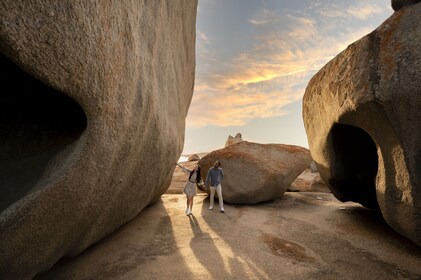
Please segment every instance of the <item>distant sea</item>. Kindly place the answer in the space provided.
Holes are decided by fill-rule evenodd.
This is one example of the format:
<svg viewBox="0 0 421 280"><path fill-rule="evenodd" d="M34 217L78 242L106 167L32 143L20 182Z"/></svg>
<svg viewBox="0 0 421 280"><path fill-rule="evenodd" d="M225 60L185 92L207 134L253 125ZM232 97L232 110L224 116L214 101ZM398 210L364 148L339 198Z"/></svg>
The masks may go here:
<svg viewBox="0 0 421 280"><path fill-rule="evenodd" d="M185 155L181 155L178 161L179 162L187 162L189 157L193 155L193 154L183 154ZM202 158L208 154L208 152L200 152L202 153L197 153L194 155L198 155L200 159L201 158Z"/></svg>
<svg viewBox="0 0 421 280"><path fill-rule="evenodd" d="M187 156L183 156L183 155L179 158L178 162L184 162L188 161L188 157Z"/></svg>

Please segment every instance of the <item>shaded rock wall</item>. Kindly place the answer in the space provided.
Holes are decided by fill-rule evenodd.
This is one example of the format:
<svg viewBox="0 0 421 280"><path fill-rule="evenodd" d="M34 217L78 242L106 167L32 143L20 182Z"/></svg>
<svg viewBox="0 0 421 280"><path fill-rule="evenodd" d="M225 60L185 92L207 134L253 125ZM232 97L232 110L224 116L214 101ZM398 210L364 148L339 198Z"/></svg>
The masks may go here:
<svg viewBox="0 0 421 280"><path fill-rule="evenodd" d="M183 146L185 121L193 90L195 63L195 25L197 1L28 1L5 0L0 5L1 28L0 35L2 86L0 122L0 279L29 278L49 268L62 256L74 256L136 216L142 209L156 201L169 185L175 162L179 157Z"/></svg>

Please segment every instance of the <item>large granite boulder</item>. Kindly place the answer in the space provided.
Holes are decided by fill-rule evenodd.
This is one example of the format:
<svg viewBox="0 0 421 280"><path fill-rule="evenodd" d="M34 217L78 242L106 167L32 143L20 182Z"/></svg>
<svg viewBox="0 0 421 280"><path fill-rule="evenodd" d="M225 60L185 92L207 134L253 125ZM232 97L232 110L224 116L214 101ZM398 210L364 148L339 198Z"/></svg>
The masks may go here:
<svg viewBox="0 0 421 280"><path fill-rule="evenodd" d="M303 101L303 117L311 152L321 176L338 199L342 201L354 201L371 208L380 208L383 217L394 229L421 245L421 131L420 127L421 111L421 52L419 51L421 43L421 2L396 12L377 29L351 45L322 68L309 82Z"/></svg>
<svg viewBox="0 0 421 280"><path fill-rule="evenodd" d="M397 11L404 7L412 5L421 1L421 0L392 0L391 2L392 8L396 11Z"/></svg>
<svg viewBox="0 0 421 280"><path fill-rule="evenodd" d="M177 160L183 148L185 121L193 90L195 62L195 24L197 1L190 0L170 1L43 1L39 0L27 1L3 0L0 6L1 27L0 32L1 69L0 126L0 279L13 279L30 278L37 273L48 269L62 256L74 256L136 216L142 209L158 200L168 187Z"/></svg>
<svg viewBox="0 0 421 280"><path fill-rule="evenodd" d="M213 167L216 160L220 160L224 175L222 185L224 201L234 204L253 204L278 198L284 193L298 175L300 175L312 160L308 150L297 146L277 144L260 144L243 141L243 142L214 151L202 158L199 162L202 168L202 175L206 178L209 168Z"/></svg>

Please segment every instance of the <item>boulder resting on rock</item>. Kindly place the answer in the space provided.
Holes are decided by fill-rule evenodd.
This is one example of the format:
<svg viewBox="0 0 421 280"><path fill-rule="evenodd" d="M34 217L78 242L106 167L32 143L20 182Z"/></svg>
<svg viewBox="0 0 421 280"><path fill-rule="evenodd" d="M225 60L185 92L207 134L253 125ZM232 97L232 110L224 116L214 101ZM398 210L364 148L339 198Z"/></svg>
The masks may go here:
<svg viewBox="0 0 421 280"><path fill-rule="evenodd" d="M274 144L261 144L245 141L214 151L202 158L199 162L202 168L202 174L205 179L209 168L213 167L216 160L220 160L224 175L222 185L223 201L234 204L253 204L274 199L279 197L284 193L294 180L310 163L312 159L308 150L302 147L290 145Z"/></svg>

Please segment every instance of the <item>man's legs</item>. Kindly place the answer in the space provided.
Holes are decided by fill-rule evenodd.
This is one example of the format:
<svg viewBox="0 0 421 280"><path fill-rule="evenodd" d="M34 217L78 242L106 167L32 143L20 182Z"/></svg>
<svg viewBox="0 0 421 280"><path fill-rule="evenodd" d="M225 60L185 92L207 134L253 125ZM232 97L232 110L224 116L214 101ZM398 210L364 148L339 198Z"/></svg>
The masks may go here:
<svg viewBox="0 0 421 280"><path fill-rule="evenodd" d="M219 184L216 188L217 194L218 192L219 205L221 209L221 211L224 211L223 205L223 201L222 190L221 184Z"/></svg>
<svg viewBox="0 0 421 280"><path fill-rule="evenodd" d="M210 204L209 208L210 210L212 209L214 204L214 200L215 190L216 188L212 186L210 186Z"/></svg>

